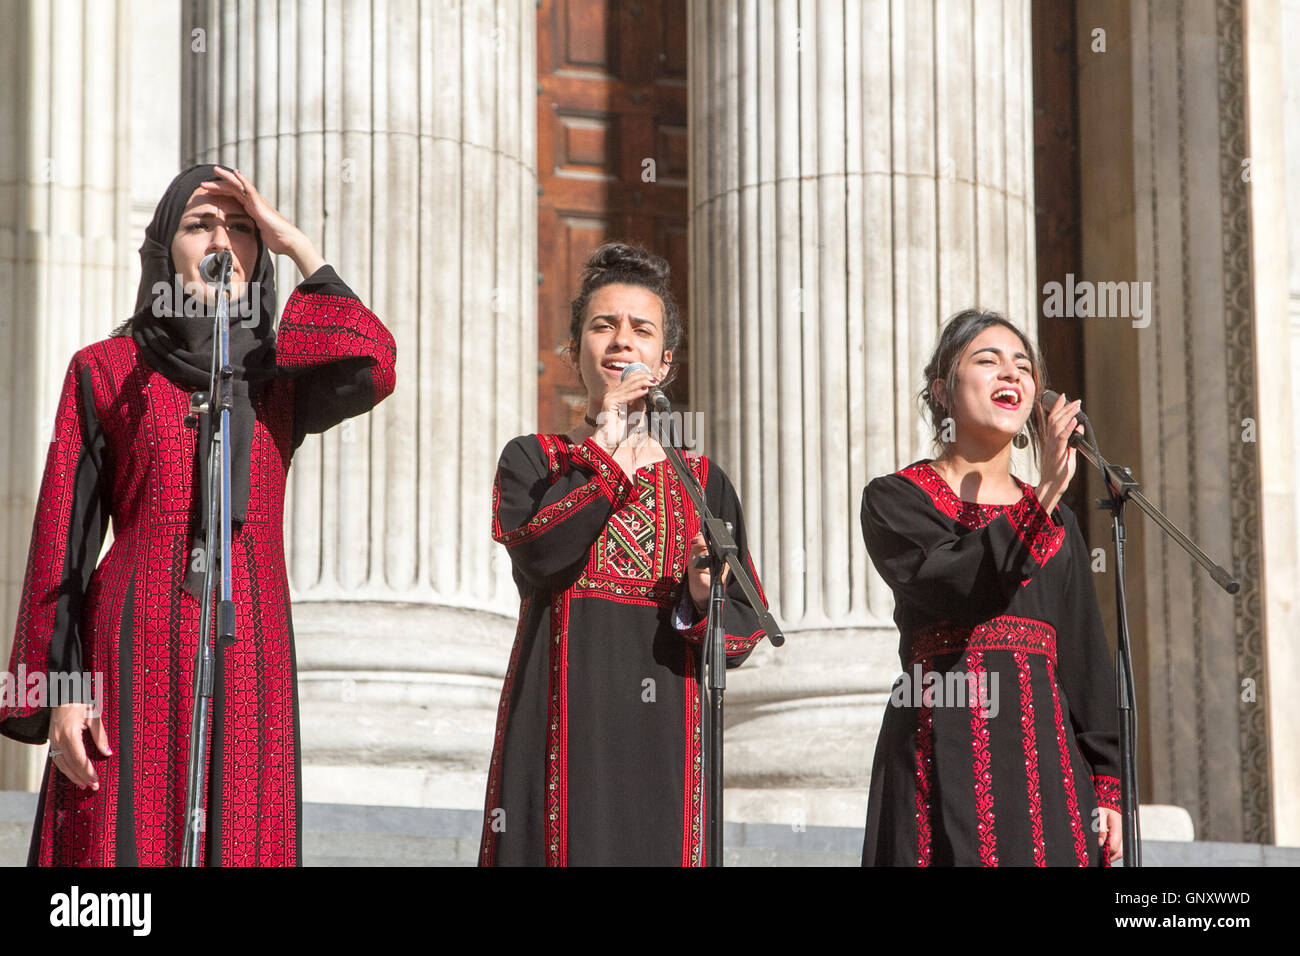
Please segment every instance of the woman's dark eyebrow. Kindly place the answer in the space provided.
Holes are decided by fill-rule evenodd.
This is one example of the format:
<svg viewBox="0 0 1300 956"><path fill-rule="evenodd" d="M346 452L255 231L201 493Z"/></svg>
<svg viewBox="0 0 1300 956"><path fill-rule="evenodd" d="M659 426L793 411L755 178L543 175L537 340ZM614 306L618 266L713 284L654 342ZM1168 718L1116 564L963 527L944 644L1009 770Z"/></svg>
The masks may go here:
<svg viewBox="0 0 1300 956"><path fill-rule="evenodd" d="M211 211L203 211L201 212L192 210L184 213L184 216L198 218L211 218L215 217L215 213ZM233 212L225 215L226 220L235 219L243 219L252 221L252 217L245 213L241 212Z"/></svg>
<svg viewBox="0 0 1300 956"><path fill-rule="evenodd" d="M646 318L634 315L629 317L634 324L648 324L654 327L655 321L650 318ZM616 319L618 316L614 313L604 313L591 316L591 321L602 319Z"/></svg>
<svg viewBox="0 0 1300 956"><path fill-rule="evenodd" d="M987 346L975 351L972 355L977 355L983 352L992 352L1000 357L1003 353L1000 348L993 346ZM1019 351L1013 354L1013 359L1022 359L1029 360L1029 356Z"/></svg>

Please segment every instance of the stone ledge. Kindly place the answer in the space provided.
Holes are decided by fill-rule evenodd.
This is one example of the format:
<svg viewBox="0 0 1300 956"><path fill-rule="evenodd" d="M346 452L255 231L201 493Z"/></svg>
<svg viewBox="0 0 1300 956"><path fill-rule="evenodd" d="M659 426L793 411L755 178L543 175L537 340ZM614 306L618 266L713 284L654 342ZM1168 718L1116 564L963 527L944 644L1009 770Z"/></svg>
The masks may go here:
<svg viewBox="0 0 1300 956"><path fill-rule="evenodd" d="M476 863L481 821L479 810L469 810L311 803L304 805L305 863L309 866L468 866ZM862 828L727 822L725 829L727 866L857 866L861 858ZM1248 844L1144 840L1144 862L1149 866L1300 866L1300 848ZM36 794L0 791L0 866L24 865Z"/></svg>

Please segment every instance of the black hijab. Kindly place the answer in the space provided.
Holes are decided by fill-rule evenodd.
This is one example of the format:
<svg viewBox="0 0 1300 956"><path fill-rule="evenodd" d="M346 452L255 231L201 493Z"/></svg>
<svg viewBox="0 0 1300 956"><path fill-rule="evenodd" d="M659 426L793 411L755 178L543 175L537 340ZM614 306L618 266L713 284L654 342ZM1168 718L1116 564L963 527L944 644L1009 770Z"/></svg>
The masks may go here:
<svg viewBox="0 0 1300 956"><path fill-rule="evenodd" d="M183 281L179 279L169 249L191 196L203 181L222 181L211 163L188 167L175 178L160 199L140 250L141 276L134 313L128 327L145 361L172 382L190 391L206 391L210 382L213 322L207 308L200 308L201 315L186 315L185 297L176 295ZM275 373L273 324L276 304L273 264L259 234L257 259L241 299L231 303L229 354L234 371L231 419L231 519L238 523L245 520L249 495L250 454L255 420L254 403L261 388ZM206 497L209 442L206 435L200 438L195 473L196 531L194 546L204 547L208 509ZM202 581L186 581L191 589Z"/></svg>

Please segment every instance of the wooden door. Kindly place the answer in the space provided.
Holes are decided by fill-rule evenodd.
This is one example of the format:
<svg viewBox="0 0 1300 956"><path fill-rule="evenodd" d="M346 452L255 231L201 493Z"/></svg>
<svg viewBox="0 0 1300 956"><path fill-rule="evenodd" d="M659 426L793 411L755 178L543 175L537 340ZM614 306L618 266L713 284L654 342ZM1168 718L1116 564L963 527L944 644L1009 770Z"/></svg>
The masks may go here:
<svg viewBox="0 0 1300 956"><path fill-rule="evenodd" d="M672 284L683 318L687 320L687 61L685 0L540 0L538 7L539 430L564 431L581 418L586 402L581 383L564 350L569 340L570 308L587 254L605 240L635 241L668 260L673 274ZM684 363L670 394L675 405L687 403L688 370Z"/></svg>

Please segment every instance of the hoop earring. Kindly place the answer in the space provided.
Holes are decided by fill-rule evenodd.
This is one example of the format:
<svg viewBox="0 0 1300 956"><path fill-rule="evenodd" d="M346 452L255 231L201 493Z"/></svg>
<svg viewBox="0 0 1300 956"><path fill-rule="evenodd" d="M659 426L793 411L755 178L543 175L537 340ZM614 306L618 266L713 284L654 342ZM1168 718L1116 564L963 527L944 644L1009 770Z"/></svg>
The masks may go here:
<svg viewBox="0 0 1300 956"><path fill-rule="evenodd" d="M1017 449L1024 449L1029 445L1030 441L1029 434L1023 430L1013 438L1012 443Z"/></svg>

